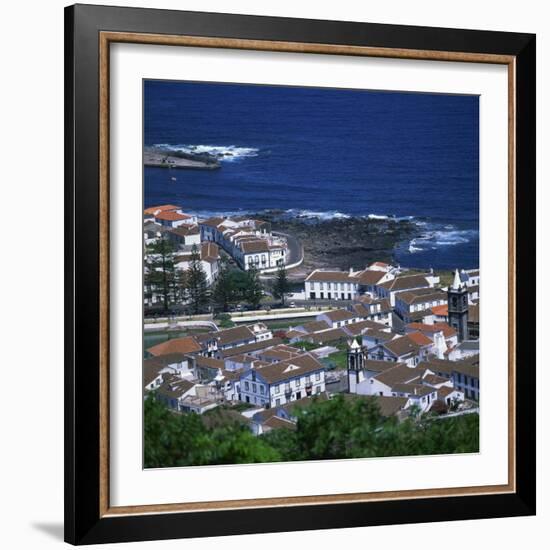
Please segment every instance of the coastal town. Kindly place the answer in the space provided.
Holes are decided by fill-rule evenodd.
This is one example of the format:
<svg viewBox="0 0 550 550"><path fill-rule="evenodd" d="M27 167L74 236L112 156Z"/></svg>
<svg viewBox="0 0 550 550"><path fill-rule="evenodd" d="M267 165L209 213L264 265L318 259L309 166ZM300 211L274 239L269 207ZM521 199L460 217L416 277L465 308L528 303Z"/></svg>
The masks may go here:
<svg viewBox="0 0 550 550"><path fill-rule="evenodd" d="M447 273L407 268L385 259L341 269L319 267L311 270L304 269L304 245L292 234L274 230L270 221L253 215L199 217L176 205L164 204L145 208L143 222L144 252L144 333L143 387L145 399L152 397L175 415L199 414L207 418L213 411L239 421L256 437L278 430L295 430L300 414L310 403L337 399L364 399L376 404L381 415L401 421L429 416L440 419L480 412L479 356L480 270L457 268Z"/></svg>

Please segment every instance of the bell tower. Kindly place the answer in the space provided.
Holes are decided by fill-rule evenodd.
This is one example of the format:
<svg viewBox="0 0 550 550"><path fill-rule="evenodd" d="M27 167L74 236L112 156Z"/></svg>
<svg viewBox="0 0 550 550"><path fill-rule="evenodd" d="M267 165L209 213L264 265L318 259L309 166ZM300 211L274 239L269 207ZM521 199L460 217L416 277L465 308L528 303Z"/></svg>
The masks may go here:
<svg viewBox="0 0 550 550"><path fill-rule="evenodd" d="M468 297L467 286L461 282L458 270L455 271L453 283L449 286L447 291L448 295L448 324L457 331L458 341L463 341L468 339L468 329L467 325L468 317Z"/></svg>
<svg viewBox="0 0 550 550"><path fill-rule="evenodd" d="M359 375L364 368L364 354L362 349L356 339L354 339L348 343L349 348L347 354L348 387L350 393L357 393L356 389L361 380Z"/></svg>

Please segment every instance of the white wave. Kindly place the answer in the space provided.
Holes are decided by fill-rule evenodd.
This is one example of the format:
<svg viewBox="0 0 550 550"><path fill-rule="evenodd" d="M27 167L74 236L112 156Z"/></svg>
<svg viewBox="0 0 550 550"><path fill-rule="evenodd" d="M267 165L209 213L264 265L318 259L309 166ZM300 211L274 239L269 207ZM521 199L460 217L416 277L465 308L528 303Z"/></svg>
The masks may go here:
<svg viewBox="0 0 550 550"><path fill-rule="evenodd" d="M155 147L191 154L208 154L223 162L230 162L244 158L253 157L257 156L259 153L259 149L248 147L241 147L234 145L223 146L202 144L193 145L191 144L155 144Z"/></svg>
<svg viewBox="0 0 550 550"><path fill-rule="evenodd" d="M468 243L478 235L477 230L459 230L451 226L445 226L445 229L440 229L427 232L415 239L415 244L430 246L433 249L438 247L453 246Z"/></svg>
<svg viewBox="0 0 550 550"><path fill-rule="evenodd" d="M408 251L412 254L416 252L420 252L424 250L423 248L416 246L417 244L417 239L412 239L409 243Z"/></svg>
<svg viewBox="0 0 550 550"><path fill-rule="evenodd" d="M301 218L316 219L320 220L325 221L336 219L349 219L352 217L349 215L341 212L335 211L328 211L322 212L306 210L290 209L285 211L285 215L292 217Z"/></svg>

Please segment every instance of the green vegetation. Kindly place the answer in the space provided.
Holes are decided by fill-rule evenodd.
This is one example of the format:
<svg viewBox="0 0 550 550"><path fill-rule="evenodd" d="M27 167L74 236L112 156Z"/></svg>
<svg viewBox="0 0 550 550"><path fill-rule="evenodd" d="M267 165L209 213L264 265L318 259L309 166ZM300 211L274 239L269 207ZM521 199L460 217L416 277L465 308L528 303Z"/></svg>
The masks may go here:
<svg viewBox="0 0 550 550"><path fill-rule="evenodd" d="M216 311L227 312L234 305L242 302L249 304L252 308L257 309L263 299L264 293L263 287L259 277L259 272L253 268L246 272L239 269L230 267L227 261L222 261L220 267L220 271L212 293L212 303Z"/></svg>
<svg viewBox="0 0 550 550"><path fill-rule="evenodd" d="M235 324L232 320L231 315L227 313L218 313L214 315L214 319L219 327L222 328L231 328L235 326Z"/></svg>
<svg viewBox="0 0 550 550"><path fill-rule="evenodd" d="M338 351L333 353L327 356L327 357L323 362L331 365L333 369L343 369L343 370L347 369L347 351L343 350Z"/></svg>
<svg viewBox="0 0 550 550"><path fill-rule="evenodd" d="M374 457L479 452L479 415L471 414L443 419L435 419L428 416L398 422L396 418L382 418L375 398L346 398L339 395L328 401L312 400L311 404L294 410L297 420L296 430L277 429L259 437L254 436L243 422L215 410L200 416L193 414L173 414L150 395L145 401L145 468L196 465Z"/></svg>
<svg viewBox="0 0 550 550"><path fill-rule="evenodd" d="M291 285L287 277L286 269L284 265L280 265L277 272L276 278L273 284L272 292L274 297L280 301L282 306L286 305L285 304L286 295L291 292Z"/></svg>
<svg viewBox="0 0 550 550"><path fill-rule="evenodd" d="M165 238L161 238L146 247L146 251L147 257L144 274L145 298L151 298L153 294L157 294L161 296L164 311L167 311L170 305L176 302L179 296L178 287L178 276L175 268L174 257L175 249L173 244Z"/></svg>
<svg viewBox="0 0 550 550"><path fill-rule="evenodd" d="M193 244L189 268L183 272L181 278L183 291L185 298L188 303L193 314L198 314L204 311L210 300L210 292L207 283L207 278L201 263L200 255L197 246Z"/></svg>

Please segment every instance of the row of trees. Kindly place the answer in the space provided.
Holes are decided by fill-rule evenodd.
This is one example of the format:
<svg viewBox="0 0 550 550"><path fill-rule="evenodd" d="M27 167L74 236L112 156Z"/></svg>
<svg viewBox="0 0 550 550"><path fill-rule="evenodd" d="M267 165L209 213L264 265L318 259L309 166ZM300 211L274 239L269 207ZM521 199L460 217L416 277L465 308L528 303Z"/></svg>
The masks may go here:
<svg viewBox="0 0 550 550"><path fill-rule="evenodd" d="M258 308L264 296L264 289L259 277L258 271L254 266L245 272L231 267L226 260L221 259L218 277L212 288L208 287L206 274L202 266L198 247L193 246L188 270L178 270L175 266L176 249L169 240L162 238L149 245L146 252L145 287L146 296L151 297L155 294L160 297L165 312L171 304L186 303L194 315L208 310L210 305L216 311L228 312L233 305L240 303L247 303L254 309ZM273 296L284 305L286 296L290 291L290 286L284 266L280 266L272 288Z"/></svg>
<svg viewBox="0 0 550 550"><path fill-rule="evenodd" d="M175 415L150 395L146 400L144 421L145 467L167 467L191 465L222 464L373 457L463 453L479 452L479 414L472 414L442 419L423 417L419 420L409 419L399 423L396 418L382 417L375 399L364 398L346 399L341 395L326 401L313 401L295 413L298 419L295 430L280 428L258 437L253 436L246 425L216 409L201 416L193 414Z"/></svg>

